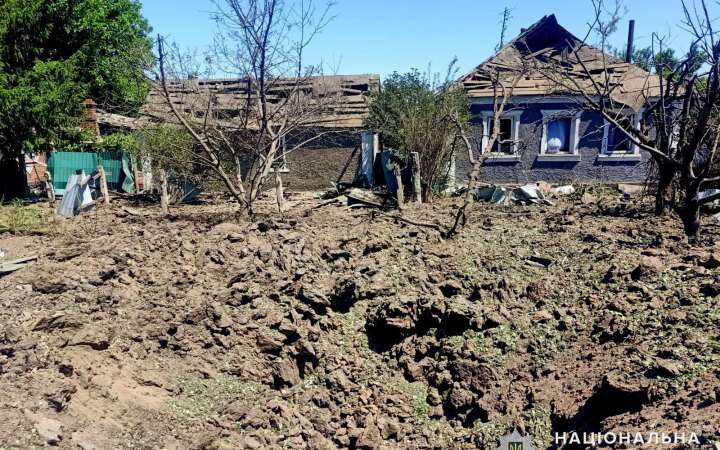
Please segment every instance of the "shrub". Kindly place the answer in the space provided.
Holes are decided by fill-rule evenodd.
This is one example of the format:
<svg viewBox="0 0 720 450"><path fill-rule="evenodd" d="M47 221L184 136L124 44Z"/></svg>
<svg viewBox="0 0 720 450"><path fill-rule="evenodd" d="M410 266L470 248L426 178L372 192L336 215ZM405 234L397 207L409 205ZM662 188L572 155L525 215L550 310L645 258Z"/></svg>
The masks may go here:
<svg viewBox="0 0 720 450"><path fill-rule="evenodd" d="M416 69L404 74L394 73L384 82L380 91L373 96L369 117L366 124L369 128L381 133L384 145L399 151L401 155L407 158L411 152L418 152L420 156L420 173L423 198L428 200L439 187L444 185L447 180L451 159L458 143L459 133L468 127L468 102L465 92L451 79L456 71L452 62L443 81L439 75L423 74Z"/></svg>

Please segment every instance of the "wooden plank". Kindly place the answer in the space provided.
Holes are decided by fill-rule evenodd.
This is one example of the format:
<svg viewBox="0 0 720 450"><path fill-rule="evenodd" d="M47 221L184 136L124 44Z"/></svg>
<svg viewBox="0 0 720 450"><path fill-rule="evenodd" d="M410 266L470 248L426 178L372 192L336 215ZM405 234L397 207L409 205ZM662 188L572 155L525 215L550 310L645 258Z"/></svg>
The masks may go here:
<svg viewBox="0 0 720 450"><path fill-rule="evenodd" d="M0 263L0 274L7 274L21 269L25 267L30 263L38 259L38 255L33 255L31 256L25 257L3 263Z"/></svg>
<svg viewBox="0 0 720 450"><path fill-rule="evenodd" d="M99 165L97 168L100 178L100 187L101 193L104 199L104 204L109 205L110 203L110 199L107 182L107 177L103 166Z"/></svg>

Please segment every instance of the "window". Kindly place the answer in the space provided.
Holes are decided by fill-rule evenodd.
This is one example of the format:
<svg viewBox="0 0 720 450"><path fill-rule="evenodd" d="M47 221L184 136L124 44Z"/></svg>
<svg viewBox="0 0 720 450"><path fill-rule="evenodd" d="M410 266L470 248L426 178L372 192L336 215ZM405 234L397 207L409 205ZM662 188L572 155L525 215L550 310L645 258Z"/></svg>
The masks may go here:
<svg viewBox="0 0 720 450"><path fill-rule="evenodd" d="M632 143L626 134L619 128L611 124L609 126L608 136L607 151L610 153L627 153L632 151ZM626 117L619 119L618 121L622 128L627 129L631 128L631 120Z"/></svg>
<svg viewBox="0 0 720 450"><path fill-rule="evenodd" d="M514 154L514 145L512 129L513 122L511 118L501 118L498 135L492 147L492 152L495 153ZM488 133L487 131L488 138L493 135L495 124L495 119L490 119L488 123Z"/></svg>
<svg viewBox="0 0 720 450"><path fill-rule="evenodd" d="M547 111L542 111L543 116L542 137L540 148L539 161L580 161L579 148L579 139L578 135L580 122L580 112L551 110Z"/></svg>
<svg viewBox="0 0 720 450"><path fill-rule="evenodd" d="M499 120L499 131L496 139L490 151L489 159L515 161L519 159L518 148L518 141L519 121L522 111L517 110L505 112L503 116ZM493 133L495 122L492 111L483 112L483 128L482 151L484 152Z"/></svg>
<svg viewBox="0 0 720 450"><path fill-rule="evenodd" d="M620 159L637 161L641 159L639 149L625 133L620 128L605 120L604 127L602 147L602 151L598 158L603 159L610 159L615 158ZM640 127L641 113L632 115L628 115L620 117L616 120L622 128L627 130Z"/></svg>
<svg viewBox="0 0 720 450"><path fill-rule="evenodd" d="M570 132L571 122L569 118L562 118L550 121L547 125L547 145L546 152L547 154L570 153Z"/></svg>

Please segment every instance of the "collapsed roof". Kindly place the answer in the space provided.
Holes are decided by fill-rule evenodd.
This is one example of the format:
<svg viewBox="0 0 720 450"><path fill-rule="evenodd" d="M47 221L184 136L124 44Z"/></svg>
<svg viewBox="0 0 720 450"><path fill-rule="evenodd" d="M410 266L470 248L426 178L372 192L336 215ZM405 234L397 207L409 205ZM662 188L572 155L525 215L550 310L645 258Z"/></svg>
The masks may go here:
<svg viewBox="0 0 720 450"><path fill-rule="evenodd" d="M512 92L512 96L528 96L586 94L593 97L598 95L598 87L613 100L637 110L650 98L659 95L660 78L635 65L614 57L586 44L560 25L554 15L544 17L502 48L497 53L477 67L461 80L469 96L474 98L493 97L495 88L490 74L496 74L509 85L517 76L521 77Z"/></svg>
<svg viewBox="0 0 720 450"><path fill-rule="evenodd" d="M377 90L380 82L379 75L366 74L362 75L338 75L309 77L300 81L296 79L275 79L267 93L269 106L282 103L290 91L297 92L303 96L304 111L293 111L297 116L303 116L302 127L336 128L360 128L369 114L369 93ZM209 108L213 111L215 124L226 129L244 128L240 124L243 111L250 105L256 105L257 98L254 90L250 90L248 79L190 79L167 82L171 101L184 116L202 120ZM135 118L99 111L98 120L102 124L116 128L137 129L155 123L178 124L177 120L170 109L158 83L155 83L146 103L141 109L139 117Z"/></svg>

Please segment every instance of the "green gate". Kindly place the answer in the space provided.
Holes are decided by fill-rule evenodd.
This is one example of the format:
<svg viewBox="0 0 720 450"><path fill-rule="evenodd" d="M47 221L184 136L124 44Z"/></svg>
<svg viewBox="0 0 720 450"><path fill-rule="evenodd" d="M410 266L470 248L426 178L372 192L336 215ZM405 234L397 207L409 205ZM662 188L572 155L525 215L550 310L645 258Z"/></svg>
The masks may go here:
<svg viewBox="0 0 720 450"><path fill-rule="evenodd" d="M123 185L122 181L124 178L123 164L124 152L103 152L97 154L98 156L99 163L103 165L106 175L109 190L118 192L122 191Z"/></svg>
<svg viewBox="0 0 720 450"><path fill-rule="evenodd" d="M97 168L98 162L97 154L84 152L52 152L47 163L47 167L52 177L53 187L57 195L63 195L66 187L69 176L83 170L88 175Z"/></svg>
<svg viewBox="0 0 720 450"><path fill-rule="evenodd" d="M48 170L52 176L53 186L57 195L63 195L66 187L68 177L83 170L87 176L97 169L98 165L102 164L105 170L108 184L108 189L112 191L134 193L134 182L131 168L131 160L125 152L102 152L98 153L86 152L52 152L48 160Z"/></svg>

